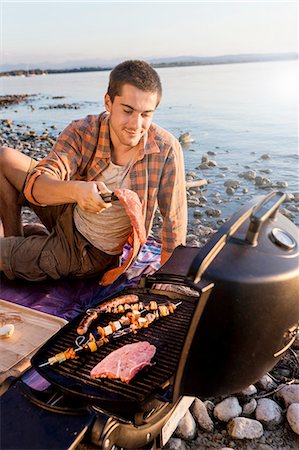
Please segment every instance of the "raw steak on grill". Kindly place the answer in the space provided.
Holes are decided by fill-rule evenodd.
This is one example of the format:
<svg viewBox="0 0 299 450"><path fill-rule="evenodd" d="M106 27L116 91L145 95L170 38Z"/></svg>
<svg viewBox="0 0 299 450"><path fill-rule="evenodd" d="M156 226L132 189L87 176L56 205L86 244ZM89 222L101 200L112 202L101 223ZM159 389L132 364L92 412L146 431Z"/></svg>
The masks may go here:
<svg viewBox="0 0 299 450"><path fill-rule="evenodd" d="M146 233L143 219L142 210L142 206L139 198L137 194L133 191L129 189L121 188L115 190L114 193L118 198L124 206L127 214L130 219L132 225L135 229L141 245L145 244L146 240Z"/></svg>
<svg viewBox="0 0 299 450"><path fill-rule="evenodd" d="M135 343L126 345L112 352L95 366L91 371L90 375L94 378L105 378L116 379L118 378L122 381L128 383L140 370L146 366L148 366L156 351L156 347L145 341Z"/></svg>

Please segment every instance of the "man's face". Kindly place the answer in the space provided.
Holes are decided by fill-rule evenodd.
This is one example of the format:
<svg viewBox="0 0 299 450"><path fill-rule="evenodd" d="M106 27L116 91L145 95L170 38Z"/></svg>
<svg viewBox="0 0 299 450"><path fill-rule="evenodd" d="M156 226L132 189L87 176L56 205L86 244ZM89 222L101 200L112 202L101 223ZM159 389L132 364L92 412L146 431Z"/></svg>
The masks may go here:
<svg viewBox="0 0 299 450"><path fill-rule="evenodd" d="M142 137L147 131L151 125L154 111L155 111L158 100L158 94L156 93L146 92L126 83L122 88L121 94L119 96L115 96L113 103L107 93L105 97L105 102L106 110L111 113L110 118L110 135L115 149L119 146L125 146L131 148L136 146Z"/></svg>

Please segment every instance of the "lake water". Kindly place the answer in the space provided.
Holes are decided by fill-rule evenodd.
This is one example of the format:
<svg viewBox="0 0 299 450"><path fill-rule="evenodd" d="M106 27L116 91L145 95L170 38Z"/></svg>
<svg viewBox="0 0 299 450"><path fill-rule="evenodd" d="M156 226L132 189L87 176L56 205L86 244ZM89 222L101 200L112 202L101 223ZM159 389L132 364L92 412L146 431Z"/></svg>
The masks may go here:
<svg viewBox="0 0 299 450"><path fill-rule="evenodd" d="M298 193L298 61L274 62L167 68L157 69L164 88L162 101L155 115L154 121L174 134L177 138L184 132L190 131L194 142L184 149L186 171L195 171L198 177L208 179L210 183L205 195L211 200L215 192L220 192L223 203L218 206L225 217L254 195L259 195L268 192L257 188L253 183L238 177L239 173L249 169L255 170L258 175L267 176L273 183L288 181L287 193ZM35 94L28 104L16 105L2 111L2 117L27 124L39 132L55 124L60 132L72 119L81 118L88 114L96 114L103 110L103 99L110 72L91 72L87 73L59 74L42 76L20 77L0 77L2 94ZM216 155L210 156L218 165L211 170L195 170L202 158L208 151L213 151ZM241 185L234 196L227 196L224 182L228 179L237 179ZM51 105L55 105L59 103L77 104L80 109L44 109ZM272 170L272 174L266 175L259 171L266 168ZM266 160L260 159L265 153L271 157ZM248 194L241 194L244 187L248 188ZM64 96L64 99L52 99L56 96ZM299 223L297 212L294 222Z"/></svg>

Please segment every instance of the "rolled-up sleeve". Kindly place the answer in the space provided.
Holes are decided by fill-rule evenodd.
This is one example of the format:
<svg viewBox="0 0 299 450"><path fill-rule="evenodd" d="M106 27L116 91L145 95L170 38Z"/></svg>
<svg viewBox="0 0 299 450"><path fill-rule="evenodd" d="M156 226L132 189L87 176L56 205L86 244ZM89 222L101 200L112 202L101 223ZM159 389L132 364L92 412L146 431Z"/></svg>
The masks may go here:
<svg viewBox="0 0 299 450"><path fill-rule="evenodd" d="M73 121L72 123L65 128L59 136L49 155L39 162L38 164L28 176L26 182L24 189L24 194L27 200L33 204L40 205L35 199L33 195L33 187L38 177L43 174L47 174L59 180L70 180L77 171L82 159L81 147L82 147L81 137Z"/></svg>
<svg viewBox="0 0 299 450"><path fill-rule="evenodd" d="M183 154L180 144L176 140L170 151L165 164L160 182L158 201L159 208L163 218L162 233L162 246L164 251L171 253L177 246L181 244L185 245L186 241L187 223L187 200L186 193L185 174Z"/></svg>

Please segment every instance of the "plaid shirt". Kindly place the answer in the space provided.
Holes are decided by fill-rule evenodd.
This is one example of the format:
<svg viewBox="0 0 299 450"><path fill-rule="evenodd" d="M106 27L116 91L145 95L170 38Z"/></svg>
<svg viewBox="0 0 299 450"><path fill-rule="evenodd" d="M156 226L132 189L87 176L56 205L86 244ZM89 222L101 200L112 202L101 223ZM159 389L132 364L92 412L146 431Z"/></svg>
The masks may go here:
<svg viewBox="0 0 299 450"><path fill-rule="evenodd" d="M147 236L150 232L155 211L158 205L163 218L162 233L162 247L164 251L171 253L178 244L185 244L187 223L187 209L184 164L183 156L180 144L171 134L152 123L147 134L136 147L136 154L130 170L130 177L131 189L137 193L142 203ZM46 173L60 180L82 180L91 181L97 179L98 175L107 167L111 159L109 124L109 113L104 112L100 115L90 115L83 119L74 121L64 129L47 157L40 161L28 178L24 191L25 196L31 203L38 204L32 195L33 185L39 175Z"/></svg>

